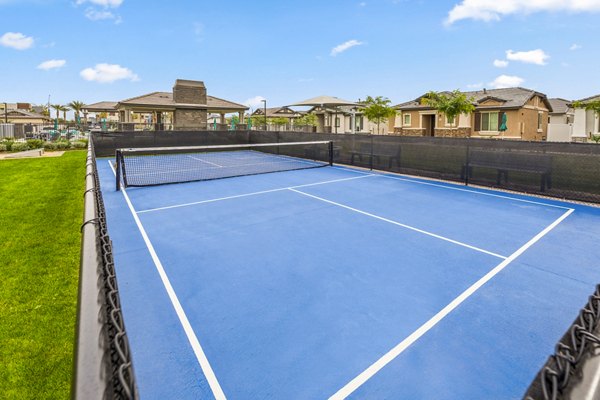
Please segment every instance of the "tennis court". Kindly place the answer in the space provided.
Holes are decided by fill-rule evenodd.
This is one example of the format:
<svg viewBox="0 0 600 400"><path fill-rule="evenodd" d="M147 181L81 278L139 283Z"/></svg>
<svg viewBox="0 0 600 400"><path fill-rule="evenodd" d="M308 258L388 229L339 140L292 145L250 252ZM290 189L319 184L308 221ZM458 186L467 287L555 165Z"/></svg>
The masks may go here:
<svg viewBox="0 0 600 400"><path fill-rule="evenodd" d="M131 159L126 176L130 184L118 192L115 187L115 159L98 159L98 169L113 247L122 305L140 398L320 399L365 398L509 399L521 397L600 279L599 260L600 208L335 165L323 161L322 155L296 161L288 154L267 154L261 160L259 149L249 151L212 154L177 154ZM265 165L276 161L286 166L266 175ZM239 168L250 175L221 179L217 171L236 176ZM210 180L165 185L134 187L199 179ZM171 166L161 173L160 163Z"/></svg>

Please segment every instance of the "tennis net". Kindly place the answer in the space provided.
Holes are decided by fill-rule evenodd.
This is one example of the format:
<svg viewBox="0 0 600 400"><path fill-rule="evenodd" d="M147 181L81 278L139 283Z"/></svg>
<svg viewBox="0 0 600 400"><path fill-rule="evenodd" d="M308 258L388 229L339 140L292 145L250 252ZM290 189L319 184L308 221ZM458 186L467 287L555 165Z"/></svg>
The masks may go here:
<svg viewBox="0 0 600 400"><path fill-rule="evenodd" d="M312 141L310 142L296 142L178 147L129 148L116 150L116 188L135 186L147 186L208 180L321 167L333 164L333 141Z"/></svg>

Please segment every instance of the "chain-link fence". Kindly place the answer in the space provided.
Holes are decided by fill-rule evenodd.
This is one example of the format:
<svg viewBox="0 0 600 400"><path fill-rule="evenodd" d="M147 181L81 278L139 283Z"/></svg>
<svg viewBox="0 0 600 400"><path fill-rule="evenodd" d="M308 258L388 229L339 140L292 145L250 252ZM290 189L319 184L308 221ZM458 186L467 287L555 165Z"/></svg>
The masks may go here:
<svg viewBox="0 0 600 400"><path fill-rule="evenodd" d="M86 169L86 181L84 221L82 228L82 243L79 288L76 349L72 390L72 398L79 400L138 399L129 345L121 308L111 242L108 232L105 212L96 165L93 143L90 139Z"/></svg>

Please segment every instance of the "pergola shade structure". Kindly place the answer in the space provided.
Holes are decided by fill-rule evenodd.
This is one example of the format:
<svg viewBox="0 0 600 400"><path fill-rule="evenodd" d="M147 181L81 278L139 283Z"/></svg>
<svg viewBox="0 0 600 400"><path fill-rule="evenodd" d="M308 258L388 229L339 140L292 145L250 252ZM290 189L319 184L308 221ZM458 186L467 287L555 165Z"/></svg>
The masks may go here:
<svg viewBox="0 0 600 400"><path fill-rule="evenodd" d="M352 118L351 126L355 128L355 113L360 104L355 102L350 101L331 96L324 96L319 96L288 105L291 106L301 106L314 107L312 111L317 115L318 123L323 131L330 130L335 133L339 133L337 131L338 126L336 122L338 113L343 112L340 107L343 107L351 112ZM335 115L333 124L333 129L330 122L328 127L325 120L326 113L332 113Z"/></svg>

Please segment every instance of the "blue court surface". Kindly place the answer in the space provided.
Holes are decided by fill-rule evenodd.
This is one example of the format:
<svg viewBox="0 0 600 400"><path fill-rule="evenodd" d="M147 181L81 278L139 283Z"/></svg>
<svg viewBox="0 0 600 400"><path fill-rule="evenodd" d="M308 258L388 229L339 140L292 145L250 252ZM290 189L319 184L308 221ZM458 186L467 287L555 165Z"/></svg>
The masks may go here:
<svg viewBox="0 0 600 400"><path fill-rule="evenodd" d="M98 166L115 258L122 305L141 399L435 399L519 399L600 280L600 208L338 166L115 191L115 176L109 159L99 159Z"/></svg>

